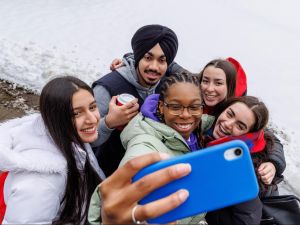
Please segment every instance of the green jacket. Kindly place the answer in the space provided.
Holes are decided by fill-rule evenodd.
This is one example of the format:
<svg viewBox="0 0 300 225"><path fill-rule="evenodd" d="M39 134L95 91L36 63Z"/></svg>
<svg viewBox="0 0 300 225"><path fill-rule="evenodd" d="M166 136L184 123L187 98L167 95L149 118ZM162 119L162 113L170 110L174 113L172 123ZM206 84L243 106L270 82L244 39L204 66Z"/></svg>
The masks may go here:
<svg viewBox="0 0 300 225"><path fill-rule="evenodd" d="M121 166L131 159L144 154L156 152L164 152L172 156L176 156L191 152L183 137L176 131L163 123L157 122L149 118L145 117L140 113L134 117L124 129L121 134L121 140L126 152L119 166ZM91 200L88 216L89 222L93 225L100 225L100 207L101 201L98 193L98 187L94 193ZM180 220L180 224L197 224L204 219L204 213L196 216ZM211 127L214 120L212 116L202 115L201 130L204 131Z"/></svg>
<svg viewBox="0 0 300 225"><path fill-rule="evenodd" d="M121 161L120 166L124 165L128 161L131 159L144 154L156 152L163 152L168 154L172 156L176 156L184 154L190 152L189 148L183 137L176 131L165 124L160 122L157 122L144 116L140 113L134 117L125 128L121 134L121 141L126 151L125 155Z"/></svg>
<svg viewBox="0 0 300 225"><path fill-rule="evenodd" d="M149 118L145 117L140 113L133 118L125 128L121 134L121 140L126 152L120 164L120 166L124 165L127 161L138 156L143 155L148 153L159 152L163 152L168 154L171 156L176 156L184 154L190 152L189 147L183 137L176 131L165 124L160 122L157 122ZM201 127L202 131L204 131L211 127L214 120L212 116L204 114L202 117Z"/></svg>

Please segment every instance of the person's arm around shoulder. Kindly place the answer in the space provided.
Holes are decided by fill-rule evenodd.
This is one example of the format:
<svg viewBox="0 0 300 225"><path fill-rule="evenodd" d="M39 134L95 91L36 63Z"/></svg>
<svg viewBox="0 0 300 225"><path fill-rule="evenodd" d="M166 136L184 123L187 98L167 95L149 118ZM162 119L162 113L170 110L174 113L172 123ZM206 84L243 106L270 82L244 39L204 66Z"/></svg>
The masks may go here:
<svg viewBox="0 0 300 225"><path fill-rule="evenodd" d="M59 212L61 200L62 200L64 192L65 178L59 174L44 174L28 172L24 172L20 173L10 173L6 179L4 187L4 193L6 208L5 216L3 220L3 224L51 224Z"/></svg>
<svg viewBox="0 0 300 225"><path fill-rule="evenodd" d="M280 141L272 132L268 131L266 131L270 137L273 141L273 144L272 149L266 149L268 155L270 160L269 162L265 162L260 165L257 171L260 176L261 180L266 184L271 184L275 176L281 179L282 179L282 174L286 166L286 164L283 150L283 146Z"/></svg>
<svg viewBox="0 0 300 225"><path fill-rule="evenodd" d="M269 162L265 162L260 165L258 169L258 173L261 177L262 181L266 184L271 184L275 176L280 177L281 177L284 170L286 166L286 163L284 153L283 146L280 141L272 132L269 131L265 131L270 135L274 142L273 145L272 149L267 149L267 152L269 156L270 161Z"/></svg>
<svg viewBox="0 0 300 225"><path fill-rule="evenodd" d="M272 133L270 134L273 136L274 144L272 149L269 154L270 154L270 159L273 163L276 169L276 175L278 176L282 175L286 167L286 163L285 158L283 146L278 138Z"/></svg>
<svg viewBox="0 0 300 225"><path fill-rule="evenodd" d="M177 73L188 72L190 72L184 68L180 65L174 61L168 66L166 73L167 76L171 74Z"/></svg>
<svg viewBox="0 0 300 225"><path fill-rule="evenodd" d="M124 53L123 59L115 58L112 62L110 66L110 70L113 71L125 65L124 61L133 60L134 60L134 56L133 53L126 53L125 55Z"/></svg>
<svg viewBox="0 0 300 225"><path fill-rule="evenodd" d="M95 146L99 146L105 142L107 141L111 134L114 129L109 128L106 123L105 118L108 112L109 108L109 104L111 100L111 97L109 93L104 87L100 85L96 85L93 89L94 93L94 96L101 116L100 123L98 130L99 133L98 138L92 145Z"/></svg>

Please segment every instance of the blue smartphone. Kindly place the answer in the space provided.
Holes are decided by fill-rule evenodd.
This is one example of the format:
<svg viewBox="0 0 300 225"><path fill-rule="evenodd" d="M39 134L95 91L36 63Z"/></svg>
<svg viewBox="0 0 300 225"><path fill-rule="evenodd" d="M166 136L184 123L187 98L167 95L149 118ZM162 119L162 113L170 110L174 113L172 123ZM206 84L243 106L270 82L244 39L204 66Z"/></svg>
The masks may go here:
<svg viewBox="0 0 300 225"><path fill-rule="evenodd" d="M150 173L169 166L180 163L189 163L192 168L191 173L187 176L172 182L154 191L142 199L139 203L142 205L167 196L180 189L187 189L189 192L189 198L183 204L171 211L161 216L147 221L149 223L156 223L160 224L169 222L206 212L211 211L253 199L258 195L259 189L249 150L246 144L242 141L238 140L234 140L223 144L213 146L190 153L155 163L139 171L133 178L133 182Z"/></svg>

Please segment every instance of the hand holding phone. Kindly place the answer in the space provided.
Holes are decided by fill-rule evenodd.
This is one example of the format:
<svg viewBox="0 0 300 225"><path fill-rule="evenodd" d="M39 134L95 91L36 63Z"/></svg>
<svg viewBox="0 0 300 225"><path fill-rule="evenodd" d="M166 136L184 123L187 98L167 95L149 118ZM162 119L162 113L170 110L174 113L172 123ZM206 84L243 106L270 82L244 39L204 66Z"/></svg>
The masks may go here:
<svg viewBox="0 0 300 225"><path fill-rule="evenodd" d="M133 178L133 182L150 173L169 166L180 163L189 163L192 168L192 172L187 176L166 185L152 192L139 202L142 205L164 197L173 193L181 189L187 189L189 192L189 198L179 207L159 217L146 221L149 223L165 223L205 212L212 211L221 208L239 203L255 198L258 194L259 189L251 157L247 145L243 142L239 140L235 140L223 144L217 145L200 150L153 164L143 169Z"/></svg>

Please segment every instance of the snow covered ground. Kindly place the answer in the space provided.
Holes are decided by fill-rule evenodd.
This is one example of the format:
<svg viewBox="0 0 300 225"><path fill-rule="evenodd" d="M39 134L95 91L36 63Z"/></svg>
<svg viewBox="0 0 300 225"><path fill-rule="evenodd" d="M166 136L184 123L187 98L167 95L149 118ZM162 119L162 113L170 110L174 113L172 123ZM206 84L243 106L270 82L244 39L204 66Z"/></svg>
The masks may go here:
<svg viewBox="0 0 300 225"><path fill-rule="evenodd" d="M50 78L64 74L73 74L91 84L96 78L108 72L110 63L115 57L120 57L125 53L131 51L130 40L133 34L140 26L156 23L168 26L177 33L179 40L179 49L176 60L179 64L196 73L210 60L215 58L231 56L239 60L247 72L249 85L248 94L259 96L265 101L271 112L272 127L281 132L278 135L284 143L287 162L287 168L285 174L287 183L283 185L282 192L292 192L300 195L300 121L299 117L300 109L300 79L298 67L300 48L300 15L298 11L300 4L297 0L255 0L249 1L227 0L192 0L186 1L180 0L150 0L146 1L134 0L127 1L121 0L0 0L0 78L40 91L43 86Z"/></svg>

